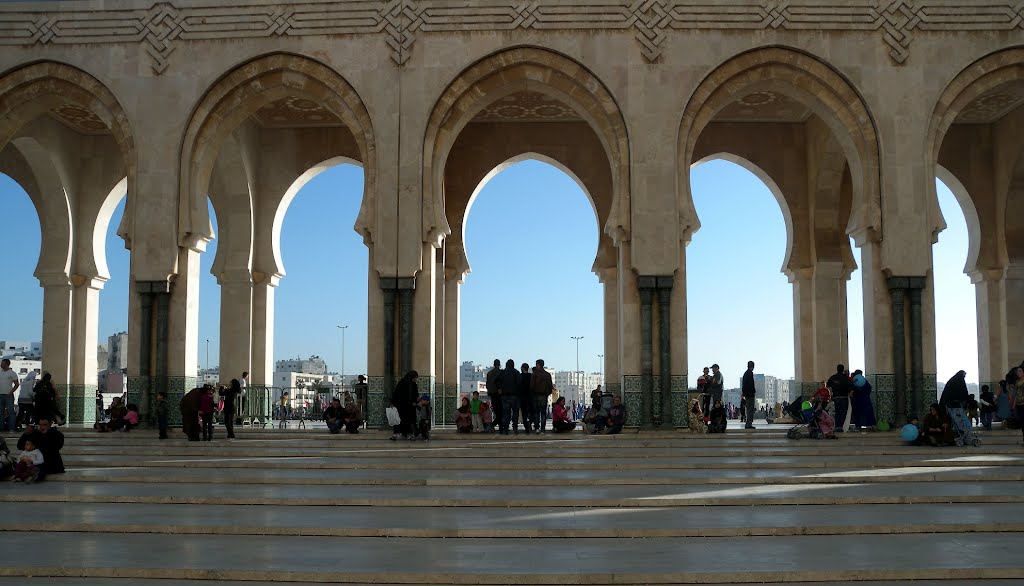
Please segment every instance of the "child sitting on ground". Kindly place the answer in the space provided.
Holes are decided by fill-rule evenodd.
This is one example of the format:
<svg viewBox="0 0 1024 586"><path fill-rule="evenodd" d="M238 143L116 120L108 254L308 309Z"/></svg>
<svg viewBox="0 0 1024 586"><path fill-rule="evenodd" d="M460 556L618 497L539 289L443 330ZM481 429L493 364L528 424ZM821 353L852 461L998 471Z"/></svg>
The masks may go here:
<svg viewBox="0 0 1024 586"><path fill-rule="evenodd" d="M26 440L24 444L24 448L19 457L18 462L15 468L14 481L30 483L36 480L39 475L40 467L44 461L41 451L36 448L32 440Z"/></svg>
<svg viewBox="0 0 1024 586"><path fill-rule="evenodd" d="M136 404L128 404L126 413L120 419L113 423L113 431L127 432L138 425L139 421L138 408Z"/></svg>
<svg viewBox="0 0 1024 586"><path fill-rule="evenodd" d="M429 433L431 425L431 410L429 402L429 396L425 394L420 397L419 402L416 408L417 416L415 432L415 437L421 437L425 441L429 440Z"/></svg>

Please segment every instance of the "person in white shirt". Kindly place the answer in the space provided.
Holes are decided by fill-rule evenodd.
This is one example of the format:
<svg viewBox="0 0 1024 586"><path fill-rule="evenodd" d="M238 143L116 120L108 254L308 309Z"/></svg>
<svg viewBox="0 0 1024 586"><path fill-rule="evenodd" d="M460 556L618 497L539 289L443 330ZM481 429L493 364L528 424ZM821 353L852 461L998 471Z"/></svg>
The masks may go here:
<svg viewBox="0 0 1024 586"><path fill-rule="evenodd" d="M32 423L34 396L34 387L36 380L36 371L32 370L21 382L20 389L18 393L17 401L18 421L18 430Z"/></svg>
<svg viewBox="0 0 1024 586"><path fill-rule="evenodd" d="M2 415L2 432L12 432L16 430L17 423L17 419L15 407L15 393L20 386L20 382L18 376L10 367L10 360L4 359L0 361L0 415Z"/></svg>

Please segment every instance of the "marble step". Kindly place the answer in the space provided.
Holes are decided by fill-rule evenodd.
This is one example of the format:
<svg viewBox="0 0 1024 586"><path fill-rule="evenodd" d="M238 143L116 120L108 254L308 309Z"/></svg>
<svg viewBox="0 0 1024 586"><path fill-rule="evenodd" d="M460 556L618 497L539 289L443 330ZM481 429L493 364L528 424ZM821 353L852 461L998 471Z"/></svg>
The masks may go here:
<svg viewBox="0 0 1024 586"><path fill-rule="evenodd" d="M1024 535L1012 533L974 533L968 539L958 534L879 534L866 541L862 535L623 539L594 538L571 541L527 538L473 539L191 535L173 540L157 534L61 533L38 531L19 533L0 549L0 576L55 576L312 582L442 584L608 584L757 583L779 581L907 580L937 575L955 580L1024 579L1024 564L1017 555L1024 545Z"/></svg>
<svg viewBox="0 0 1024 586"><path fill-rule="evenodd" d="M643 470L579 468L575 469L547 470L492 469L486 470L418 469L277 468L270 466L251 466L247 468L193 467L183 464L177 468L139 466L69 468L66 474L50 476L52 482L109 482L176 483L199 482L217 484L348 485L511 486L709 485L726 484L843 484L869 482L878 483L948 481L992 482L1024 480L1024 466L920 466L881 468L835 468L816 470L804 468L668 469Z"/></svg>
<svg viewBox="0 0 1024 586"><path fill-rule="evenodd" d="M47 502L52 503L116 503L279 506L467 507L665 507L688 506L836 505L982 503L1024 503L1024 493L1017 482L944 482L780 485L776 484L695 485L575 486L517 486L513 487L357 485L344 486L269 484L157 483L115 482L47 482L28 486L11 483L0 483L0 502L5 510L11 503ZM928 507L921 507L922 520L929 518Z"/></svg>
<svg viewBox="0 0 1024 586"><path fill-rule="evenodd" d="M122 578L83 578L61 577L0 577L0 586L48 585L63 586L210 586L212 582L207 580L174 580L172 584L169 580ZM817 582L802 582L807 586L906 586L905 581L872 581L840 582L831 581ZM281 583L255 580L253 581L215 581L220 586L273 586ZM913 586L953 586L963 583L958 578L948 580L914 580ZM1020 586L1017 580L1006 580L993 579L984 581L986 586ZM396 584L378 583L374 586L400 586ZM722 583L718 586L738 586L738 583ZM365 584L349 584L349 586L369 586Z"/></svg>
<svg viewBox="0 0 1024 586"><path fill-rule="evenodd" d="M926 517L920 505L786 505L751 507L714 506L691 508L452 507L423 510L409 507L385 507L243 506L128 504L99 503L71 508L62 503L23 503L0 516L0 532L38 531L41 526L49 532L90 532L237 535L456 538L621 538L710 537L858 534L1024 532L1024 503L936 504L929 506Z"/></svg>

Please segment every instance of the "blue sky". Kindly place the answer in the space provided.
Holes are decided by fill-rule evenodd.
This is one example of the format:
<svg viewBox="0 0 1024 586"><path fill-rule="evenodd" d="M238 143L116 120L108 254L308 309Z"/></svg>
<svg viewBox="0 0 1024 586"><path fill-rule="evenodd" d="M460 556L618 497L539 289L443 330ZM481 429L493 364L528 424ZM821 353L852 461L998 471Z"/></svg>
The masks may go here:
<svg viewBox="0 0 1024 586"><path fill-rule="evenodd" d="M495 357L529 361L541 356L555 369L576 368L576 345L570 336L584 336L579 345L580 369L598 371L603 347L602 287L591 270L597 245L598 225L587 195L566 174L542 162L526 161L510 166L484 186L468 213L465 244L472 271L463 285L461 359L488 363ZM785 231L781 210L765 185L741 167L724 161L710 161L692 170L693 199L702 224L687 250L690 379L695 380L701 365L719 362L730 379L740 374L749 358L758 362L758 371L787 378L793 375L792 289L780 270L785 252ZM346 373L366 372L366 278L368 254L360 236L352 230L362 194L362 171L357 167L343 164L322 173L307 184L294 199L283 222L281 244L286 273L276 293L275 358L321 354L333 370L341 370L341 334L336 325L346 325ZM974 291L963 269L967 251L966 223L953 195L939 183L939 202L948 226L933 249L936 275L936 322L940 381L962 368L968 371L968 380L977 381ZM0 194L9 222L4 300L5 318L0 339L38 340L41 334L42 290L32 275L39 252L39 224L28 196L10 179L0 174ZM124 207L121 202L108 229L107 254L111 278L100 295L100 338L127 328L129 254L115 232ZM201 259L199 363L206 366L206 340L210 340L210 364L218 364L220 289L210 271L217 245L215 239ZM849 281L850 364L863 366L862 308L859 270Z"/></svg>

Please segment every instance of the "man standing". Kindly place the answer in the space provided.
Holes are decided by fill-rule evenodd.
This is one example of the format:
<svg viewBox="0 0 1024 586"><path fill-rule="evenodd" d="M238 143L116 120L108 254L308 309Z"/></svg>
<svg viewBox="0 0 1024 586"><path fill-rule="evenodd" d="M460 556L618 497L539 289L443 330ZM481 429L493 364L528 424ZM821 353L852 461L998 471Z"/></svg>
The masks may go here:
<svg viewBox="0 0 1024 586"><path fill-rule="evenodd" d="M367 413L368 386L365 375L359 375L357 378L357 382L352 386L355 393L356 404L359 409L361 414Z"/></svg>
<svg viewBox="0 0 1024 586"><path fill-rule="evenodd" d="M708 378L706 385L707 391L711 396L710 404L713 406L718 401L722 400L724 388L724 377L718 364L712 364L712 373Z"/></svg>
<svg viewBox="0 0 1024 586"><path fill-rule="evenodd" d="M16 430L17 424L17 417L15 409L15 393L20 386L20 382L18 376L10 367L10 360L4 359L0 361L0 416L2 416L2 432L12 432Z"/></svg>
<svg viewBox="0 0 1024 586"><path fill-rule="evenodd" d="M497 427L503 422L503 406L501 398L501 393L498 383L498 379L502 371L500 359L494 359L492 370L487 371L486 380L486 387L493 414L493 420Z"/></svg>
<svg viewBox="0 0 1024 586"><path fill-rule="evenodd" d="M546 433L547 413L548 402L553 390L553 383L551 375L544 367L544 359L537 359L531 378L531 393L535 415L535 430L542 434Z"/></svg>
<svg viewBox="0 0 1024 586"><path fill-rule="evenodd" d="M500 426L500 434L509 435L510 424L513 431L518 434L518 400L517 391L520 377L513 360L509 359L506 363L505 369L501 371L497 378L497 385L501 394L502 414Z"/></svg>
<svg viewBox="0 0 1024 586"><path fill-rule="evenodd" d="M741 391L745 401L745 429L754 429L753 422L755 410L756 387L755 387L753 370L755 365L754 361L748 361L747 365L747 369L742 378Z"/></svg>
<svg viewBox="0 0 1024 586"><path fill-rule="evenodd" d="M847 415L849 409L850 381L845 372L845 366L842 364L838 364L836 373L829 378L826 384L831 391L832 397L835 407L836 432L845 432Z"/></svg>
<svg viewBox="0 0 1024 586"><path fill-rule="evenodd" d="M533 405L531 393L531 381L532 377L528 363L522 363L517 392L517 400L519 404L519 409L526 433L530 434L536 422L536 416L533 410Z"/></svg>

